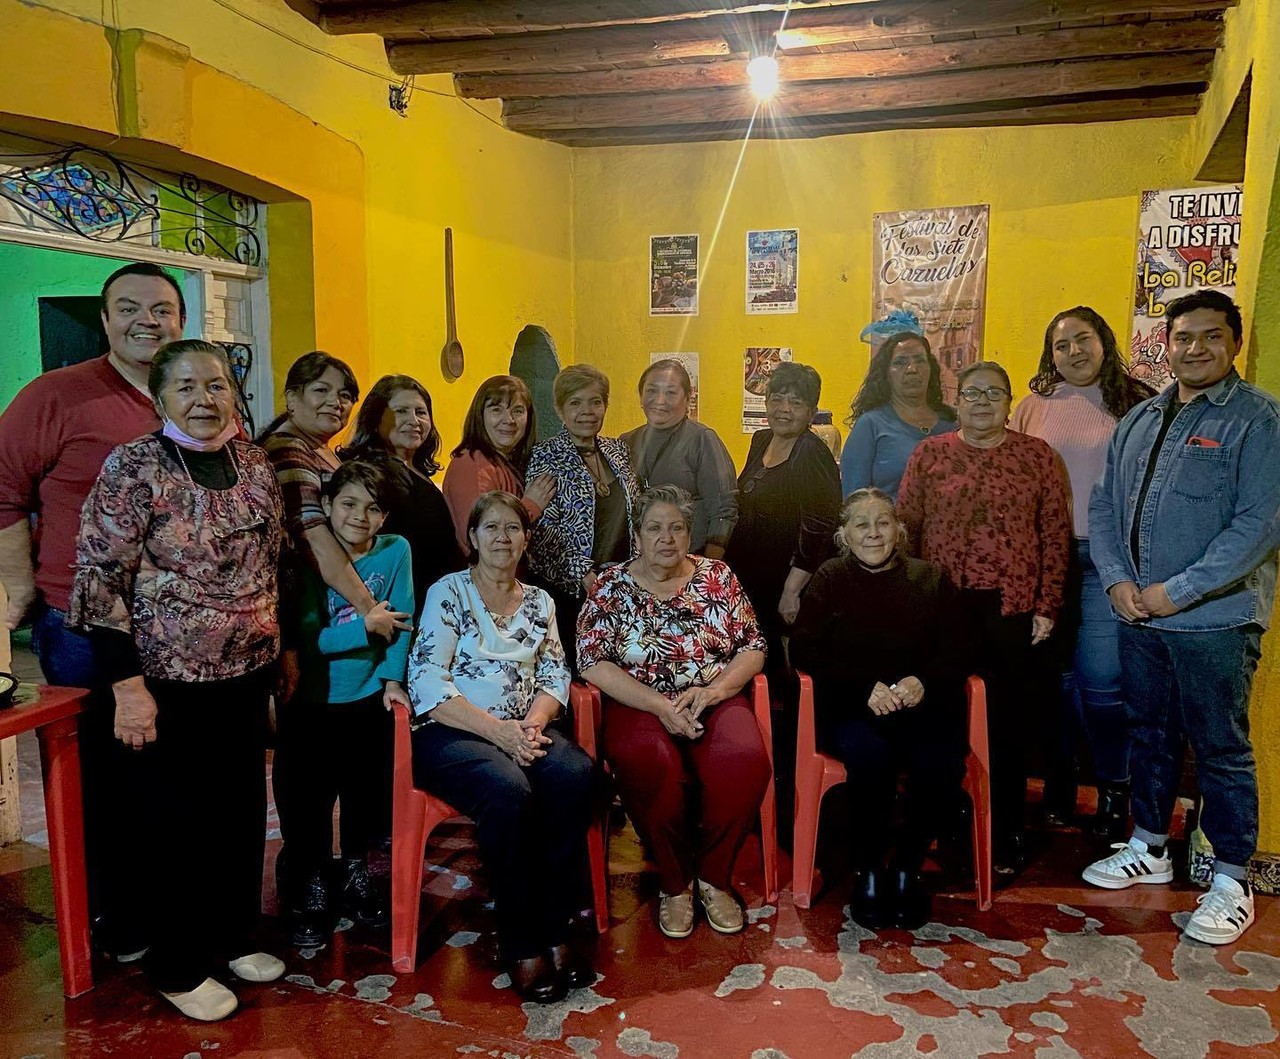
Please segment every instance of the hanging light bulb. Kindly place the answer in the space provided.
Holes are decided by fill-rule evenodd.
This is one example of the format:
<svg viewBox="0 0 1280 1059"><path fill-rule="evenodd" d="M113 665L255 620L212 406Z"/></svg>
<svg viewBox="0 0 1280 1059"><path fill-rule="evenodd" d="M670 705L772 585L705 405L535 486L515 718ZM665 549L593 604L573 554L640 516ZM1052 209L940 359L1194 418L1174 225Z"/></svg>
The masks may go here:
<svg viewBox="0 0 1280 1059"><path fill-rule="evenodd" d="M779 85L779 66L777 60L771 55L760 55L750 60L746 67L751 90L758 100L764 102L770 100L777 92Z"/></svg>

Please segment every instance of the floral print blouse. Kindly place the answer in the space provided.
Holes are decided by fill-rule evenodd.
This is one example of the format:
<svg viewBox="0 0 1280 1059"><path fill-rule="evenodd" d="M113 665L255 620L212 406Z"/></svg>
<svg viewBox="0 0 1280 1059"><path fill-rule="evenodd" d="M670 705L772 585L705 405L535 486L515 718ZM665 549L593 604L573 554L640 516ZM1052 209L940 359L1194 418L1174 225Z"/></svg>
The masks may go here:
<svg viewBox="0 0 1280 1059"><path fill-rule="evenodd" d="M612 662L641 683L673 699L690 686L707 686L741 651L766 651L766 643L749 600L732 571L723 561L692 556L696 568L682 592L665 600L644 589L630 574L630 563L605 568L594 583L578 619L578 663L580 672L599 662Z"/></svg>
<svg viewBox="0 0 1280 1059"><path fill-rule="evenodd" d="M408 691L415 715L422 716L459 695L501 720L524 718L541 692L550 695L563 705L567 704L570 677L550 595L542 589L522 583L523 599L515 613L509 616L489 612L469 570L444 576L429 589L408 666Z"/></svg>
<svg viewBox="0 0 1280 1059"><path fill-rule="evenodd" d="M96 627L132 634L145 676L168 680L197 682L232 679L275 662L279 652L277 565L281 545L283 506L274 475L261 448L239 441L228 442L238 479L226 490L198 486L157 435L148 435L112 450L83 507L68 620L71 627Z"/></svg>

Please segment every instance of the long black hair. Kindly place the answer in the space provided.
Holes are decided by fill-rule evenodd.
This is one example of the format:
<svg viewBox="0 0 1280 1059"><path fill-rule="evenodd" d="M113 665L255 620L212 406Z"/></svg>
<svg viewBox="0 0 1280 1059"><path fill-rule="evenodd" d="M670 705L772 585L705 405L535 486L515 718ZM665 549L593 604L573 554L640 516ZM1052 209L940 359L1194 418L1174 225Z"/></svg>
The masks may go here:
<svg viewBox="0 0 1280 1059"><path fill-rule="evenodd" d="M286 377L284 390L286 394L299 391L319 379L332 367L343 376L343 387L348 391L353 402L358 400L360 390L358 382L350 366L340 359L324 351L317 350L301 355L291 366ZM256 440L261 444L284 423L290 418L287 409L270 421L258 435Z"/></svg>
<svg viewBox="0 0 1280 1059"><path fill-rule="evenodd" d="M435 457L441 446L441 437L435 422L430 394L420 382L408 375L387 375L379 379L371 388L357 415L351 441L336 451L342 460L367 459L371 453L388 453L388 447L380 432L380 426L392 398L397 392L409 390L417 393L425 402L431 422L430 431L412 458L413 467L426 477L431 477L440 469Z"/></svg>
<svg viewBox="0 0 1280 1059"><path fill-rule="evenodd" d="M1064 379L1056 367L1053 354L1054 330L1063 319L1072 318L1081 320L1098 334L1103 350L1103 358L1098 378L1104 406L1109 414L1118 420L1137 404L1155 395L1156 391L1128 374L1126 361L1119 347L1115 333L1105 319L1091 307L1081 305L1060 312L1054 316L1045 330L1042 354L1036 373L1029 382L1029 389L1036 394L1049 397Z"/></svg>
<svg viewBox="0 0 1280 1059"><path fill-rule="evenodd" d="M956 412L943 398L940 366L926 337L916 332L900 332L887 338L873 356L863 383L852 403L846 426L852 426L861 415L890 403L893 397L888 377L889 367L896 349L902 342L913 341L922 345L926 352L930 373L926 391L926 403L942 419L955 422Z"/></svg>

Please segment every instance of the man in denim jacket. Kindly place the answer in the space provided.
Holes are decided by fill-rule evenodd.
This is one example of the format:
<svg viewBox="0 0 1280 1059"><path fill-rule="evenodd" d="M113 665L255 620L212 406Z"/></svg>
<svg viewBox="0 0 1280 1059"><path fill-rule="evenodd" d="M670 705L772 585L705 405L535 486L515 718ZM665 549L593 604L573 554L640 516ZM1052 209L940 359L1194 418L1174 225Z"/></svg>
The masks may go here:
<svg viewBox="0 0 1280 1059"><path fill-rule="evenodd" d="M1254 758L1248 734L1248 696L1274 599L1280 541L1280 402L1240 378L1233 365L1242 337L1241 313L1228 296L1207 289L1173 301L1167 308L1168 348L1174 384L1131 410L1120 423L1110 445L1104 474L1093 490L1089 511L1091 552L1118 619L1123 688L1130 709L1133 836L1116 853L1087 867L1084 880L1111 889L1172 880L1172 866L1165 847L1177 790L1184 736L1193 745L1204 806L1201 824L1217 855L1213 885L1184 928L1189 937L1216 945L1235 941L1255 919L1246 866L1255 852L1259 808Z"/></svg>

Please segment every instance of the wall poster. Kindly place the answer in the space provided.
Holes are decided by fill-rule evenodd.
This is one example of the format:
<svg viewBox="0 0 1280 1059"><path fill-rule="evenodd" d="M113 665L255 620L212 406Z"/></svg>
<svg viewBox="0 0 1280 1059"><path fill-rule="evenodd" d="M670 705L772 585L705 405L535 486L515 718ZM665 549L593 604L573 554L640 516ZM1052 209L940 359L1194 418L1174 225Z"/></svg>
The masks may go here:
<svg viewBox="0 0 1280 1059"><path fill-rule="evenodd" d="M874 214L872 319L880 319L896 309L914 311L942 368L943 391L949 401L955 403L955 376L960 368L981 358L985 310L989 206L973 205Z"/></svg>
<svg viewBox="0 0 1280 1059"><path fill-rule="evenodd" d="M649 253L650 271L650 315L698 316L699 238L698 234L676 235L651 236Z"/></svg>
<svg viewBox="0 0 1280 1059"><path fill-rule="evenodd" d="M773 372L780 363L792 360L792 349L788 347L746 347L743 366L743 433L753 433L768 426L765 411L765 388Z"/></svg>
<svg viewBox="0 0 1280 1059"><path fill-rule="evenodd" d="M693 385L693 392L689 394L689 418L696 423L698 419L698 353L649 353L649 364L655 364L661 360L678 360L689 374L689 380Z"/></svg>
<svg viewBox="0 0 1280 1059"><path fill-rule="evenodd" d="M1173 190L1150 190L1142 193L1130 351L1130 374L1160 389L1170 381L1164 314L1170 301L1202 288L1213 288L1233 297L1235 292L1243 186L1236 184Z"/></svg>
<svg viewBox="0 0 1280 1059"><path fill-rule="evenodd" d="M748 315L794 313L798 312L798 229L793 229L747 231L746 251L746 311Z"/></svg>

